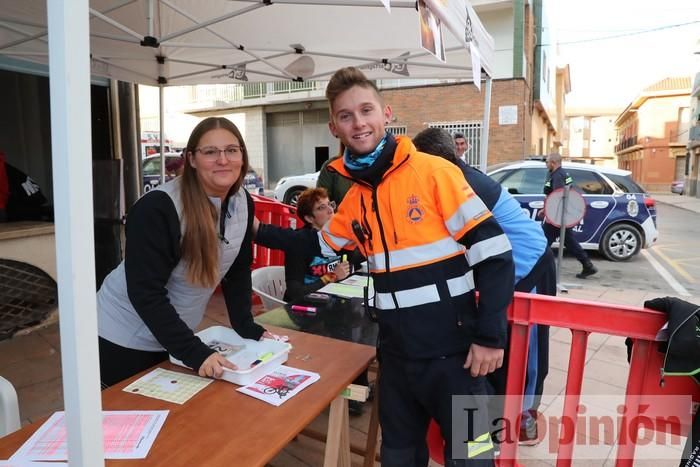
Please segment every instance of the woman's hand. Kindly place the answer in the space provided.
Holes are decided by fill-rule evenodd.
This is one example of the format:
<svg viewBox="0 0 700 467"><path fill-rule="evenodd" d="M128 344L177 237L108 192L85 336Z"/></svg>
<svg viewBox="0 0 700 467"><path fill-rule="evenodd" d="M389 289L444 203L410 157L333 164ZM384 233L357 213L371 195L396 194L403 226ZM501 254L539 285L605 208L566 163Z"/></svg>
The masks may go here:
<svg viewBox="0 0 700 467"><path fill-rule="evenodd" d="M223 368L234 370L239 368L217 352L215 352L208 357L201 365L198 372L200 376L205 377L221 378L224 372Z"/></svg>
<svg viewBox="0 0 700 467"><path fill-rule="evenodd" d="M289 340L288 336L286 336L276 335L266 330L259 339L269 339L285 343L287 343Z"/></svg>
<svg viewBox="0 0 700 467"><path fill-rule="evenodd" d="M340 281L346 278L350 275L350 266L349 262L345 261L347 262L342 262L337 265L334 271L335 276L337 281Z"/></svg>

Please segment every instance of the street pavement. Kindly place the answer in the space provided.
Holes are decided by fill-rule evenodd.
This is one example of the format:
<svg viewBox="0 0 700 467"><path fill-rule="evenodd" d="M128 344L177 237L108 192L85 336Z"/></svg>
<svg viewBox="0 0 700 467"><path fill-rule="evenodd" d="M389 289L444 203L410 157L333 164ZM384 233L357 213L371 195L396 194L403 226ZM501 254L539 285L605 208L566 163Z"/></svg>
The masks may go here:
<svg viewBox="0 0 700 467"><path fill-rule="evenodd" d="M665 204L677 207L682 209L700 214L700 198L688 196L683 196L664 193L651 193L652 198L656 200L659 203Z"/></svg>
<svg viewBox="0 0 700 467"><path fill-rule="evenodd" d="M19 395L20 413L23 424L33 422L63 408L61 377L60 342L57 322L29 333L0 342L0 374L13 383ZM614 399L624 396L628 370L623 338L593 333L588 340L583 389L584 395L603 395ZM669 289L660 286L659 290L641 285L636 288L617 287L601 274L580 282L581 288L571 288L565 296L574 299L622 305L641 306L645 300L669 293ZM552 329L550 343L550 367L541 408L546 417L553 417L561 413L563 395L565 391L571 333L566 328ZM294 467L317 466L322 464L324 444L301 435L268 464L275 467ZM590 436L574 449L575 466L614 466L615 444L598 441ZM677 466L682 444L676 442L661 446L648 445L638 448L635 465ZM546 441L536 447L520 447L519 454L523 466L554 466L556 457ZM660 211L670 206L700 214L700 199L654 194L654 198L661 204ZM215 294L201 327L228 323L222 297ZM362 446L366 438L369 416L366 410L363 416L351 418L351 442ZM578 268L570 258L562 270L562 282L571 281ZM640 256L638 263L607 263L615 268L644 268L645 260ZM314 429L324 432L327 425L327 414L323 414L311 424ZM700 304L700 292L682 298ZM353 453L352 466L362 466L362 459ZM601 259L597 264L605 264Z"/></svg>

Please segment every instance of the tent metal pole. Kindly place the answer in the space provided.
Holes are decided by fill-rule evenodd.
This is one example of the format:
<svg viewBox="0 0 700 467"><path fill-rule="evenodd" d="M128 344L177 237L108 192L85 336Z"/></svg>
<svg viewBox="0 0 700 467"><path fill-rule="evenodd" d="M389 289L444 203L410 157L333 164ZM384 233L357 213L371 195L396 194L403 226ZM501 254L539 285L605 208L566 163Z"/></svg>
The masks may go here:
<svg viewBox="0 0 700 467"><path fill-rule="evenodd" d="M71 465L104 467L103 452L102 408L100 388L95 284L93 198L92 182L89 35L89 0L46 0L49 37L49 53L52 156L58 295L60 306L60 333L63 389L67 435L68 457Z"/></svg>
<svg viewBox="0 0 700 467"><path fill-rule="evenodd" d="M487 168L488 158L489 133L490 115L492 84L492 78L486 74L485 85L483 118L481 131L480 152L480 170L485 173ZM480 77L475 77L475 79L480 79Z"/></svg>
<svg viewBox="0 0 700 467"><path fill-rule="evenodd" d="M258 61L261 61L271 67L279 71L288 78L295 78L295 77L282 68L260 56L244 48L243 51ZM178 7L167 0L161 0L162 3L189 19L195 23L199 23L198 19L188 13L183 9ZM240 45L230 40L210 27L206 27L205 29L217 37L228 43L234 48L238 49Z"/></svg>
<svg viewBox="0 0 700 467"><path fill-rule="evenodd" d="M159 128L160 150L160 183L161 185L165 183L165 152L164 147L165 149L164 114L164 85L160 83L159 88Z"/></svg>
<svg viewBox="0 0 700 467"><path fill-rule="evenodd" d="M155 33L154 32L154 1L152 0L148 0L147 9L148 32L148 36L153 37Z"/></svg>
<svg viewBox="0 0 700 467"><path fill-rule="evenodd" d="M94 9L90 9L91 15L130 35L138 39L143 39L143 36L120 23Z"/></svg>
<svg viewBox="0 0 700 467"><path fill-rule="evenodd" d="M225 15L207 20L200 23L172 33L162 37L161 36L160 43L176 38L221 22L236 17L265 6L267 6L261 2L260 4L250 5L233 12L231 12Z"/></svg>

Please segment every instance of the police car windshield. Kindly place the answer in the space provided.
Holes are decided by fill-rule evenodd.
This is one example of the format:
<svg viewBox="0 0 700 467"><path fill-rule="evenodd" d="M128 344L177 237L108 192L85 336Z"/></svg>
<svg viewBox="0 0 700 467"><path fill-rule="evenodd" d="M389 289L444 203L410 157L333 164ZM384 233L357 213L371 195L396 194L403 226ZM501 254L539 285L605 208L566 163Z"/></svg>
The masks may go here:
<svg viewBox="0 0 700 467"><path fill-rule="evenodd" d="M144 160L143 165L143 176L153 176L160 175L160 161L161 159L159 155L154 157L150 157ZM181 156L166 156L166 170L168 167L169 161L179 158Z"/></svg>
<svg viewBox="0 0 700 467"><path fill-rule="evenodd" d="M606 176L617 185L620 190L625 193L645 193L647 192L628 175L624 176L620 175L610 174L606 174Z"/></svg>

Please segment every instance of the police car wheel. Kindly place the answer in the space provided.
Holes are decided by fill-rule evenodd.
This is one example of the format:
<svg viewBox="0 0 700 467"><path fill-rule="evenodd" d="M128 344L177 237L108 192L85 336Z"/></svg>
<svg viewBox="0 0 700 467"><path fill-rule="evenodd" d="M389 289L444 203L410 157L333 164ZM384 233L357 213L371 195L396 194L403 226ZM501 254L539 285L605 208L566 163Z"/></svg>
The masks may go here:
<svg viewBox="0 0 700 467"><path fill-rule="evenodd" d="M639 252L642 242L641 235L637 229L631 225L627 224L616 224L611 227L604 233L600 247L601 253L607 258L612 261L623 261L628 260Z"/></svg>
<svg viewBox="0 0 700 467"><path fill-rule="evenodd" d="M284 203L292 206L296 206L298 199L299 195L304 191L305 187L295 187L290 189L285 192L284 199Z"/></svg>

